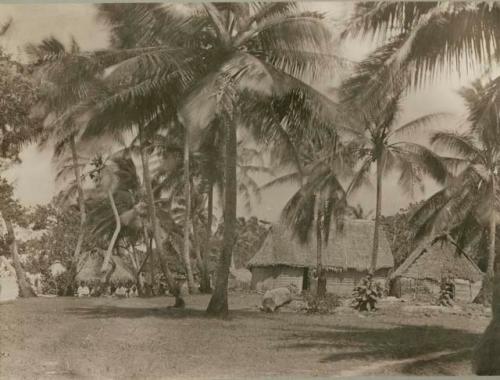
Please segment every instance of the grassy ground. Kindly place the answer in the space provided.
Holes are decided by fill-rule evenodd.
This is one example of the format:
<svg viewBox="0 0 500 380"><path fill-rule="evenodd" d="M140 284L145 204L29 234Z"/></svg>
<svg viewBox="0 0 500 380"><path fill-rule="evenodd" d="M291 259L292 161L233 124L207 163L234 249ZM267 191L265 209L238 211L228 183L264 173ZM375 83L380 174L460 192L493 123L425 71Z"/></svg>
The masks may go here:
<svg viewBox="0 0 500 380"><path fill-rule="evenodd" d="M45 298L21 300L0 305L0 379L30 378L62 378L121 379L167 378L180 379L212 378L225 379L295 375L301 378L311 376L391 374L446 375L470 375L469 362L470 350L478 340L489 320L484 316L464 316L440 313L425 315L387 309L368 316L346 311L332 315L309 315L283 311L273 314L260 313L257 309L259 295L235 295L230 296L230 305L233 311L229 320L207 319L203 312L208 302L208 296L192 296L187 299L187 308L181 311L165 308L172 303L172 298L136 299L99 299Z"/></svg>

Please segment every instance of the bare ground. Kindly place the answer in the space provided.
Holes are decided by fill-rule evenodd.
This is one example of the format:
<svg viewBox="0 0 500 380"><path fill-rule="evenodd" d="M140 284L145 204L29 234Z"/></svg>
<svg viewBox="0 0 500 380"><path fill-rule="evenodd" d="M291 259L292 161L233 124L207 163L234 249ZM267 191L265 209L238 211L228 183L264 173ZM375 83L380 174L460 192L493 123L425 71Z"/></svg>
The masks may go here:
<svg viewBox="0 0 500 380"><path fill-rule="evenodd" d="M450 313L420 313L403 310L399 307L387 307L374 314L364 315L348 310L331 315L311 315L283 311L273 314L261 313L256 309L260 296L253 294L234 294L230 296L231 317L227 320L209 319L203 313L210 297L201 295L188 297L186 310L169 309L172 298L134 299L110 299L36 298L0 304L0 379L65 379L69 378L110 379L139 379L150 378L187 379L206 378L229 379L295 375L300 377L396 374L413 375L469 375L471 350L489 321L485 315L454 315Z"/></svg>

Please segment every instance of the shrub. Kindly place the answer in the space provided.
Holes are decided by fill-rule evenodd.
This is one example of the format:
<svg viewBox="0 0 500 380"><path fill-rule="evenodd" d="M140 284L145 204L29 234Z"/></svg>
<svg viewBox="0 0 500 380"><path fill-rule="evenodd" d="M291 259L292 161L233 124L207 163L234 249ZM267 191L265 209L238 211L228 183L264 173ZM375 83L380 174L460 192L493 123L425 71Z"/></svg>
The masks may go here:
<svg viewBox="0 0 500 380"><path fill-rule="evenodd" d="M49 270L42 270L42 279L41 277L42 293L47 294L61 296L69 296L73 295L74 291L73 287L74 277L69 271L62 273L56 277L52 276Z"/></svg>
<svg viewBox="0 0 500 380"><path fill-rule="evenodd" d="M306 309L308 313L313 313L326 314L334 312L336 308L342 305L340 297L337 294L327 293L323 296L318 296L315 294L307 293L303 296L306 303Z"/></svg>
<svg viewBox="0 0 500 380"><path fill-rule="evenodd" d="M376 309L375 306L379 298L383 296L384 289L379 283L373 280L371 276L367 276L362 279L359 285L354 288L353 295L352 307L360 311L371 311Z"/></svg>

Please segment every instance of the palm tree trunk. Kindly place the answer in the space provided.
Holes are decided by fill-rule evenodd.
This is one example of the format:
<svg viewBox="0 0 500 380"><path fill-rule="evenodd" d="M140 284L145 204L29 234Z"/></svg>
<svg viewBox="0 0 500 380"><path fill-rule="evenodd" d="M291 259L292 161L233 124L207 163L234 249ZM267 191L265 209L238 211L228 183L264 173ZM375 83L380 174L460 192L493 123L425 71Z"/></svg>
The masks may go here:
<svg viewBox="0 0 500 380"><path fill-rule="evenodd" d="M195 291L195 287L193 274L191 265L190 252L190 236L191 214L191 194L190 171L189 167L190 163L189 154L190 156L189 141L189 137L188 128L185 128L184 159L185 187L185 195L186 199L184 227L184 237L183 258L185 266L189 292L192 293Z"/></svg>
<svg viewBox="0 0 500 380"><path fill-rule="evenodd" d="M380 158L376 162L376 205L375 222L373 239L372 258L369 273L373 275L375 273L377 266L379 243L379 234L381 214L382 192L382 164Z"/></svg>
<svg viewBox="0 0 500 380"><path fill-rule="evenodd" d="M203 254L203 268L200 287L203 293L210 293L212 289L211 288L209 269L209 259L211 251L211 240L213 217L213 183L210 183L208 192L207 197L208 197L207 214L206 237L206 242Z"/></svg>
<svg viewBox="0 0 500 380"><path fill-rule="evenodd" d="M121 229L121 223L119 214L116 205L114 201L114 197L111 190L108 190L108 199L112 208L115 219L115 230L113 234L107 249L106 253L101 269L101 273L104 273L108 271L109 262L111 258L112 252Z"/></svg>
<svg viewBox="0 0 500 380"><path fill-rule="evenodd" d="M75 266L78 261L80 256L84 238L85 231L86 215L85 201L82 183L81 180L81 176L78 159L78 156L76 148L75 138L73 135L70 139L70 146L72 157L73 169L77 186L78 196L78 200L80 212L80 231L78 237L77 242L73 256L73 262Z"/></svg>
<svg viewBox="0 0 500 380"><path fill-rule="evenodd" d="M489 237L488 256L488 260L486 274L490 279L493 279L495 272L495 258L496 254L495 250L496 226L496 212L493 206L492 207L491 214L489 218Z"/></svg>
<svg viewBox="0 0 500 380"><path fill-rule="evenodd" d="M500 285L500 255L495 253L496 225L495 199L493 198L492 208L494 208L491 213L489 223L489 253L490 261L493 257L492 263L493 273L487 272L486 281L493 284L492 311L492 319L475 350L473 358L473 365L474 373L478 375L489 376L496 376L500 375ZM496 182L494 176L492 179L492 193L494 198L496 192ZM490 263L488 263L488 269L490 269Z"/></svg>
<svg viewBox="0 0 500 380"><path fill-rule="evenodd" d="M237 148L236 127L232 120L225 120L225 149L224 176L225 180L224 201L225 205L224 210L224 221L223 244L222 253L220 257L216 275L215 288L207 309L208 315L221 316L226 316L228 313L228 283L232 252L235 240L236 230L237 190L236 165L237 155Z"/></svg>
<svg viewBox="0 0 500 380"><path fill-rule="evenodd" d="M12 223L9 219L4 217L5 222L7 230L7 234L10 241L10 249L12 257L13 265L16 273L17 281L19 289L19 296L24 298L33 297L37 297L29 282L27 278L19 257L18 248Z"/></svg>
<svg viewBox="0 0 500 380"><path fill-rule="evenodd" d="M496 233L496 214L493 206L488 221L488 260L485 278L483 280L481 288L473 302L476 303L486 305L491 305L493 301L493 294L495 271L495 263L496 249L495 245ZM492 178L491 187L491 205L495 204L495 196L496 182L494 178Z"/></svg>
<svg viewBox="0 0 500 380"><path fill-rule="evenodd" d="M196 258L197 267L199 271L200 276L200 288L201 286L201 280L204 276L204 266L199 239L198 232L198 227L194 221L193 222L193 246Z"/></svg>
<svg viewBox="0 0 500 380"><path fill-rule="evenodd" d="M317 286L316 293L318 297L323 297L326 293L326 277L323 269L322 248L322 236L321 223L320 200L320 195L318 192L315 196L315 222L316 234L317 256Z"/></svg>
<svg viewBox="0 0 500 380"><path fill-rule="evenodd" d="M146 189L148 212L150 217L156 249L161 268L169 287L169 290L176 300L174 306L179 307L184 307L184 302L180 293L180 289L168 267L166 259L166 253L163 246L163 242L160 235L160 228L157 216L153 193L149 168L149 160L144 149L142 134L142 128L139 126L140 148L141 161L143 168L143 181Z"/></svg>

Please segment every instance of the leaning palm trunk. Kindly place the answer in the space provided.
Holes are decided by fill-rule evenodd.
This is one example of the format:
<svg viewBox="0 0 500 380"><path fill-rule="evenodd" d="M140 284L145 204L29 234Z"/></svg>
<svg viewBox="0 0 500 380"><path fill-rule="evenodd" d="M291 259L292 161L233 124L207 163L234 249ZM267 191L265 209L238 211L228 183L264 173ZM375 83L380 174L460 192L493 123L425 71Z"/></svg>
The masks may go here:
<svg viewBox="0 0 500 380"><path fill-rule="evenodd" d="M72 155L73 167L78 194L78 200L80 212L80 231L78 237L77 242L73 256L73 262L76 268L76 263L78 263L80 256L84 238L85 232L86 214L85 201L79 165L74 135L70 139L70 147Z"/></svg>
<svg viewBox="0 0 500 380"><path fill-rule="evenodd" d="M184 302L180 293L180 289L168 267L166 259L166 253L163 246L163 242L160 235L160 230L159 221L158 221L152 188L151 179L149 168L149 160L144 149L141 129L139 129L140 139L140 149L141 161L143 168L143 179L147 195L147 205L153 232L153 238L156 246L156 250L162 271L166 279L169 289L169 290L176 300L174 306L179 307L184 307Z"/></svg>
<svg viewBox="0 0 500 380"><path fill-rule="evenodd" d="M236 171L237 149L236 126L232 124L232 120L225 120L225 149L224 176L225 180L224 201L223 249L218 264L214 291L207 309L208 314L216 316L224 316L228 314L228 282L233 248L235 240L236 230L237 192Z"/></svg>
<svg viewBox="0 0 500 380"><path fill-rule="evenodd" d="M107 249L105 257L101 268L101 272L105 272L108 271L109 262L111 258L112 252L121 229L121 222L119 214L114 201L114 197L111 190L108 190L108 197L115 219L115 229Z"/></svg>
<svg viewBox="0 0 500 380"><path fill-rule="evenodd" d="M8 218L4 218L6 224L7 232L10 242L10 247L12 258L13 264L16 274L20 297L26 298L31 297L37 297L29 282L27 278L24 270L21 264L18 251L18 248L12 223Z"/></svg>
<svg viewBox="0 0 500 380"><path fill-rule="evenodd" d="M378 158L376 164L376 205L375 222L373 240L372 258L369 272L373 275L375 273L377 266L378 255L379 243L379 234L381 214L382 192L382 164Z"/></svg>
<svg viewBox="0 0 500 380"><path fill-rule="evenodd" d="M493 257L492 263L493 273L487 272L486 277L486 281L493 285L492 294L492 320L484 333L475 351L473 361L474 372L478 375L495 376L500 375L500 255L495 253L496 225L496 213L495 207L490 214L489 223L489 251L490 261ZM496 194L496 188L495 179L493 176L492 181L492 194ZM490 268L490 262L487 267Z"/></svg>
<svg viewBox="0 0 500 380"><path fill-rule="evenodd" d="M189 293L194 293L195 289L194 279L192 270L190 256L190 235L191 213L191 196L190 171L189 164L190 166L189 153L190 153L189 146L189 137L188 130L186 127L185 133L184 156L185 185L185 195L186 199L184 227L184 237L183 258L185 266Z"/></svg>

